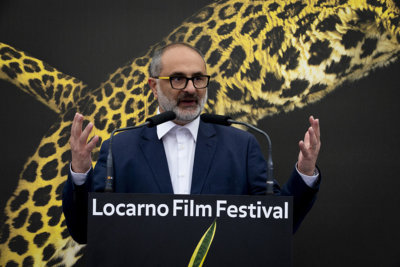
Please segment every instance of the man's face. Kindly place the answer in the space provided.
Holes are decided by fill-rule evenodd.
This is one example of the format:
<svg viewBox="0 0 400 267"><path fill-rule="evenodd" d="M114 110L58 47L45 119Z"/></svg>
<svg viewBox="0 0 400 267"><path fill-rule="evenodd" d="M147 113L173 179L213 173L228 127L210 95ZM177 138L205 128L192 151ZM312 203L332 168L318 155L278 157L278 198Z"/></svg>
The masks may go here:
<svg viewBox="0 0 400 267"><path fill-rule="evenodd" d="M174 111L177 116L175 122L182 125L194 120L201 112L207 100L207 88L201 89L196 89L191 81L189 81L185 89L177 90L172 88L169 80L151 80L150 78L149 82L154 94L158 100L160 112L169 111ZM206 66L201 56L196 51L184 46L175 46L167 49L163 54L161 59L162 65L162 69L159 76L172 76L177 75L191 77L198 75L206 75Z"/></svg>

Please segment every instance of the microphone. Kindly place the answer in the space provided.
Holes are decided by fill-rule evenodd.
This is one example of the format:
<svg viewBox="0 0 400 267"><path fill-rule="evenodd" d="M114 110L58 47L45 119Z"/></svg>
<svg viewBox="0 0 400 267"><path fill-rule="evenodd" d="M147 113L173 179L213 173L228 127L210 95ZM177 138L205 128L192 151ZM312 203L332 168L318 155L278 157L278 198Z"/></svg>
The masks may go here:
<svg viewBox="0 0 400 267"><path fill-rule="evenodd" d="M266 183L266 195L272 195L274 194L273 189L274 182L273 181L273 172L272 149L272 144L270 138L267 133L256 127L250 124L243 122L233 120L231 117L227 116L213 114L209 114L205 113L201 115L201 120L204 122L218 124L222 125L229 126L233 124L238 124L243 125L265 136L266 139L268 143L268 150L267 171L268 175Z"/></svg>
<svg viewBox="0 0 400 267"><path fill-rule="evenodd" d="M112 192L114 191L113 178L113 174L114 170L113 166L112 147L112 142L114 134L118 132L135 129L140 128L146 126L150 127L154 127L158 125L168 121L173 120L176 118L176 114L172 111L167 111L146 119L146 122L140 125L135 126L131 126L123 128L115 129L111 134L109 144L107 160L107 172L106 183L104 192Z"/></svg>

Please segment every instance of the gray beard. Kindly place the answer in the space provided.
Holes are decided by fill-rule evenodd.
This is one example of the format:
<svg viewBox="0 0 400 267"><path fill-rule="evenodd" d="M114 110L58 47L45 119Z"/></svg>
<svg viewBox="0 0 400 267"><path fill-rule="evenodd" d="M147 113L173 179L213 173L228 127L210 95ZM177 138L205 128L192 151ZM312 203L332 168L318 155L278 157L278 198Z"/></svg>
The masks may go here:
<svg viewBox="0 0 400 267"><path fill-rule="evenodd" d="M183 123L187 123L192 121L198 117L202 111L206 102L207 102L208 95L208 91L207 90L205 95L202 99L198 99L198 104L194 110L193 109L189 110L180 109L178 106L178 100L169 100L163 93L158 84L157 83L157 88L158 100L159 106L165 111L172 111L176 114L176 118L175 121ZM197 94L195 98L198 98Z"/></svg>

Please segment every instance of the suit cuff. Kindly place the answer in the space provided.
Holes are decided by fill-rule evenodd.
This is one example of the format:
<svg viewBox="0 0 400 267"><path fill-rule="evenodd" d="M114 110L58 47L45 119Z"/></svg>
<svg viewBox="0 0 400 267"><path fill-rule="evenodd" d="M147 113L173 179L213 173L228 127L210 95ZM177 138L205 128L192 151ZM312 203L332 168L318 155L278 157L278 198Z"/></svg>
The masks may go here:
<svg viewBox="0 0 400 267"><path fill-rule="evenodd" d="M71 164L70 163L70 168L71 178L74 184L78 186L82 185L86 182L87 176L91 169L91 168L85 173L77 173L73 171L72 170Z"/></svg>
<svg viewBox="0 0 400 267"><path fill-rule="evenodd" d="M315 168L314 173L314 175L310 176L303 174L299 171L297 167L297 162L295 165L295 168L297 172L306 184L308 187L312 188L316 188L316 186L318 182L319 172L317 168Z"/></svg>

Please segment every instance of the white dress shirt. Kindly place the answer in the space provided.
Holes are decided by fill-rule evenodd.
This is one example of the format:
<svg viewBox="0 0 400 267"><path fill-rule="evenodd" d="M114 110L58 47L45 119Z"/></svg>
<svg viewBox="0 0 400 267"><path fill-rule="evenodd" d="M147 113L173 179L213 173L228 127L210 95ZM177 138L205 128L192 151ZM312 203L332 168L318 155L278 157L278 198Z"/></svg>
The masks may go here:
<svg viewBox="0 0 400 267"><path fill-rule="evenodd" d="M198 116L195 120L183 126L178 125L171 121L166 122L157 126L157 134L159 139L162 139L167 160L174 194L190 194L192 181L192 176L196 143L200 119Z"/></svg>

